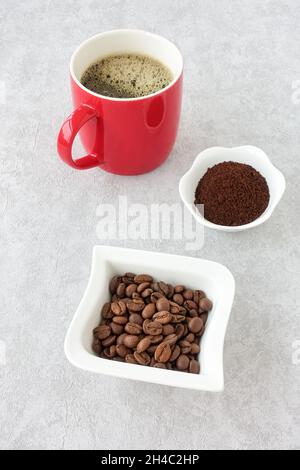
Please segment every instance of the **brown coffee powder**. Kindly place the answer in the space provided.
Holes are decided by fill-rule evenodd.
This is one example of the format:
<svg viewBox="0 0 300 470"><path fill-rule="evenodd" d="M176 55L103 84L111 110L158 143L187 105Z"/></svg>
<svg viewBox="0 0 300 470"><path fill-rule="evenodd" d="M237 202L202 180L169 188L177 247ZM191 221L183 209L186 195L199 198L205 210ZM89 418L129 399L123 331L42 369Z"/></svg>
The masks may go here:
<svg viewBox="0 0 300 470"><path fill-rule="evenodd" d="M207 220L219 225L230 226L240 226L254 221L265 211L268 206L270 198L269 188L265 179L261 174L252 167L248 165L235 162L225 162L216 165L208 170L198 184L195 195L195 204L204 204L204 216Z"/></svg>

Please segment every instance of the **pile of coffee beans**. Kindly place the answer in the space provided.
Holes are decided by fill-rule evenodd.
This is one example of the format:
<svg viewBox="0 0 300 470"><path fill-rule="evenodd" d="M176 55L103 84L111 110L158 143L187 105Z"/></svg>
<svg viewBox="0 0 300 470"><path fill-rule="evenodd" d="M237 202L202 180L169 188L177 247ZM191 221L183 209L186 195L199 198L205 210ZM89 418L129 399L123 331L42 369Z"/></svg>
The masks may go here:
<svg viewBox="0 0 300 470"><path fill-rule="evenodd" d="M209 312L212 308L212 302L208 299L203 291L189 289L182 285L173 286L165 282L155 282L151 275L144 274L136 275L132 273L127 273L123 275L114 276L110 283L111 301L105 304L102 309L100 325L93 332L93 351L102 358L140 365L199 374L200 370L199 355L201 338L204 332Z"/></svg>

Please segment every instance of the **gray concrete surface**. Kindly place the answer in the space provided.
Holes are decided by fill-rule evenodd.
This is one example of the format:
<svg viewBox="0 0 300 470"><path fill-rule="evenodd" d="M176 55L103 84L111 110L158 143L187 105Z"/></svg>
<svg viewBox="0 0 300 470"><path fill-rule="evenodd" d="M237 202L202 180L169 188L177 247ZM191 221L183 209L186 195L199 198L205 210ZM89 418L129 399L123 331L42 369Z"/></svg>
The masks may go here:
<svg viewBox="0 0 300 470"><path fill-rule="evenodd" d="M33 1L20 2L0 0L0 100L0 159L1 168L0 191L1 232L0 369L0 448L16 449L251 449L300 448L300 386L299 342L299 235L300 55L300 3L296 0L200 0L137 0ZM116 245L187 254L219 261L227 265L237 278L237 293L225 346L226 389L222 395L212 395L91 375L75 369L66 360L63 351L64 336L87 283L93 244L101 243L96 234L97 221L96 208L100 203L115 201L119 195L128 195L131 202L178 202L178 181L200 151L212 145L236 146L252 143L264 149L286 176L288 185L286 195L270 221L259 229L239 234L206 232L205 246L196 253L185 253L183 241L113 241ZM135 178L113 176L97 170L77 172L64 165L56 156L56 137L60 124L72 109L68 79L68 64L71 53L84 39L98 32L121 27L141 28L162 34L179 44L185 58L185 85L183 113L177 144L168 162L154 173Z"/></svg>

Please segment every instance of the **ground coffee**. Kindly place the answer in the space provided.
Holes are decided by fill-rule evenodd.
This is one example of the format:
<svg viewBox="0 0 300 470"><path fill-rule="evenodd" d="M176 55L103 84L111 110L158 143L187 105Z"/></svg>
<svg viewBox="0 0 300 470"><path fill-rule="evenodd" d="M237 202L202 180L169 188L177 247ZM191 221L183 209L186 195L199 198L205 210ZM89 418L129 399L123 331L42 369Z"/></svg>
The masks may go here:
<svg viewBox="0 0 300 470"><path fill-rule="evenodd" d="M215 224L227 226L240 226L254 221L265 211L268 206L270 198L269 188L265 179L261 174L252 167L248 165L235 162L224 162L210 168L200 181L196 189L195 198L195 205L200 204L204 205L204 217Z"/></svg>
<svg viewBox="0 0 300 470"><path fill-rule="evenodd" d="M137 275L130 273L114 276L110 283L111 300L103 306L99 326L94 329L92 348L95 353L102 358L134 364L170 370L199 374L200 370L199 356L201 339L204 333L209 311L211 311L213 305L202 290L191 290L181 285L173 286L165 282L155 282L151 276L147 274Z"/></svg>

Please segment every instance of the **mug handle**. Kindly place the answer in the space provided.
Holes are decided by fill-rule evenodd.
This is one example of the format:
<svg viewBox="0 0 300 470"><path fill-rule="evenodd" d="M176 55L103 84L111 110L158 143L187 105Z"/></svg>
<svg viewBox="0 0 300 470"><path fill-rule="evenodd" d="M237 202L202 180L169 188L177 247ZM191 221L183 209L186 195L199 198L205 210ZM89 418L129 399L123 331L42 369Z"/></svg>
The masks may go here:
<svg viewBox="0 0 300 470"><path fill-rule="evenodd" d="M73 160L72 153L72 148L74 140L81 127L94 117L99 118L97 111L91 107L85 104L80 106L66 119L61 128L58 137L57 146L58 154L64 162L73 168L80 170L93 168L99 166L100 160L95 152L76 160Z"/></svg>

